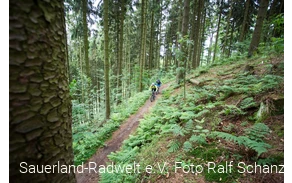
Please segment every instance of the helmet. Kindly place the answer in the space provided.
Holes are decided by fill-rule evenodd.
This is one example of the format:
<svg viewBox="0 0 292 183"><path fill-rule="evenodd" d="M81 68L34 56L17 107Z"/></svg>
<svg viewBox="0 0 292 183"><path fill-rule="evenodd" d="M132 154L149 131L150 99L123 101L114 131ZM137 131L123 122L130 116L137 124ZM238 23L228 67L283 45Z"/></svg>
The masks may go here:
<svg viewBox="0 0 292 183"><path fill-rule="evenodd" d="M155 85L155 83L152 83L152 85Z"/></svg>

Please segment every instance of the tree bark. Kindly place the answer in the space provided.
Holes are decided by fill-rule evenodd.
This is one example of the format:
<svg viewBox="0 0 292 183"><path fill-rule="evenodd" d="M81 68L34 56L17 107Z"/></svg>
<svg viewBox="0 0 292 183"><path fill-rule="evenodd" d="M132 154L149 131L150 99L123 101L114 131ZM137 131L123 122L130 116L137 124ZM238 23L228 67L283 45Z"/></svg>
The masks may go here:
<svg viewBox="0 0 292 183"><path fill-rule="evenodd" d="M181 49L182 53L182 58L179 62L179 67L177 71L177 83L180 84L181 80L183 80L184 86L184 99L185 97L185 79L187 58L187 47L186 42L183 42ZM189 17L190 5L190 0L185 0L184 3L184 9L183 16L182 27L181 34L183 39L184 39L188 32Z"/></svg>
<svg viewBox="0 0 292 183"><path fill-rule="evenodd" d="M87 77L91 78L89 66L88 49L89 47L88 38L87 15L88 8L87 7L87 0L82 0L82 13L83 29L83 35L84 51L84 57L86 68L86 73Z"/></svg>
<svg viewBox="0 0 292 183"><path fill-rule="evenodd" d="M216 57L217 47L219 35L220 25L221 21L222 9L222 3L223 1L221 0L220 2L220 6L219 10L220 8L218 22L217 27L216 38L214 48L213 58L212 62L214 63Z"/></svg>
<svg viewBox="0 0 292 183"><path fill-rule="evenodd" d="M240 35L239 42L242 42L244 40L246 31L247 20L249 9L250 4L250 0L247 0L245 4L245 8L244 17L241 29Z"/></svg>
<svg viewBox="0 0 292 183"><path fill-rule="evenodd" d="M120 42L118 43L119 45L119 62L118 67L117 84L117 90L118 94L120 94L122 93L121 84L122 69L123 63L123 54L124 48L123 50L124 40L123 36L124 32L124 19L126 11L125 3L124 0L121 0L121 6L120 23L120 27L119 38ZM117 104L121 103L121 98L118 98L117 100Z"/></svg>
<svg viewBox="0 0 292 183"><path fill-rule="evenodd" d="M252 56L254 51L256 51L258 46L260 42L261 35L263 24L265 18L267 13L267 9L269 4L269 0L261 0L258 15L257 17L255 29L253 34L249 49L248 54L249 57Z"/></svg>
<svg viewBox="0 0 292 183"><path fill-rule="evenodd" d="M105 106L106 110L105 115L106 119L109 119L110 117L110 98L109 77L109 48L108 50L109 44L109 38L108 34L109 30L108 22L109 6L109 0L104 0L104 66L105 84Z"/></svg>
<svg viewBox="0 0 292 183"><path fill-rule="evenodd" d="M142 0L141 17L141 42L140 59L140 67L139 84L139 92L142 92L143 88L143 75L145 56L145 47L146 39L145 41L146 27L146 22L145 18L146 14L146 10L145 5L147 0Z"/></svg>
<svg viewBox="0 0 292 183"><path fill-rule="evenodd" d="M72 135L72 120L71 116L72 112L70 99L66 66L66 48L64 6L63 1L53 0L48 2L28 0L27 1L9 0L9 91L9 182L75 182L74 170L68 166L73 164ZM50 166L55 173L20 173L25 172L29 169L29 165L35 167ZM58 173L58 168L52 165L67 166L68 173ZM27 168L22 168L20 163L23 162L22 166Z"/></svg>
<svg viewBox="0 0 292 183"><path fill-rule="evenodd" d="M224 56L226 56L227 52L226 54L227 50L226 52L227 48L225 47L229 46L228 41L231 41L230 38L228 39L229 34L230 24L232 12L233 1L232 0L228 0L231 1L227 3L230 4L229 12L228 15L227 20L227 24L226 31L223 44L223 51L222 51Z"/></svg>

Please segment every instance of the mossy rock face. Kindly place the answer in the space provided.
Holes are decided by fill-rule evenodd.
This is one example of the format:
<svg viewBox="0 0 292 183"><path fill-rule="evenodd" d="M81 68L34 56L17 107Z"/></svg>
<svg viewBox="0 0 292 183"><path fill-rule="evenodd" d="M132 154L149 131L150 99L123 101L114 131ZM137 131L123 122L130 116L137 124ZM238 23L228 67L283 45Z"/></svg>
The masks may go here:
<svg viewBox="0 0 292 183"><path fill-rule="evenodd" d="M266 104L265 102L261 102L260 107L258 111L255 116L256 120L256 121L260 122L263 121L269 117L269 116L274 115L280 115L284 114L284 97L279 96L281 97L276 96L278 97L271 97L270 99L272 104Z"/></svg>
<svg viewBox="0 0 292 183"><path fill-rule="evenodd" d="M279 115L284 114L284 97L281 97L273 100L274 110L272 111L272 115Z"/></svg>

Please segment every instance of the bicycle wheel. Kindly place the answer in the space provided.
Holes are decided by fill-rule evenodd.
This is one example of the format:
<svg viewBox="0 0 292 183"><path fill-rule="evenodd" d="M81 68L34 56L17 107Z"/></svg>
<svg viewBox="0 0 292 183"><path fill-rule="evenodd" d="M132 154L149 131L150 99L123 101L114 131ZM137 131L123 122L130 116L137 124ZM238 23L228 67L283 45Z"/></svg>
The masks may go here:
<svg viewBox="0 0 292 183"><path fill-rule="evenodd" d="M150 101L153 102L155 99L155 95L153 91L152 94L150 97Z"/></svg>

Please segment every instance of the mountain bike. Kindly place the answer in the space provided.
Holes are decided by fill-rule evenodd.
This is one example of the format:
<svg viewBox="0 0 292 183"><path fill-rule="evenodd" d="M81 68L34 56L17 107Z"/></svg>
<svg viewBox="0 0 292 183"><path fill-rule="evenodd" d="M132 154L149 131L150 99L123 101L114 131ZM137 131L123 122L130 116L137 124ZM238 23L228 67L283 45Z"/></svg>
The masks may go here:
<svg viewBox="0 0 292 183"><path fill-rule="evenodd" d="M150 97L150 100L152 103L155 99L155 91L152 91L152 93Z"/></svg>
<svg viewBox="0 0 292 183"><path fill-rule="evenodd" d="M160 94L159 93L160 86L157 86L157 89L156 94Z"/></svg>

